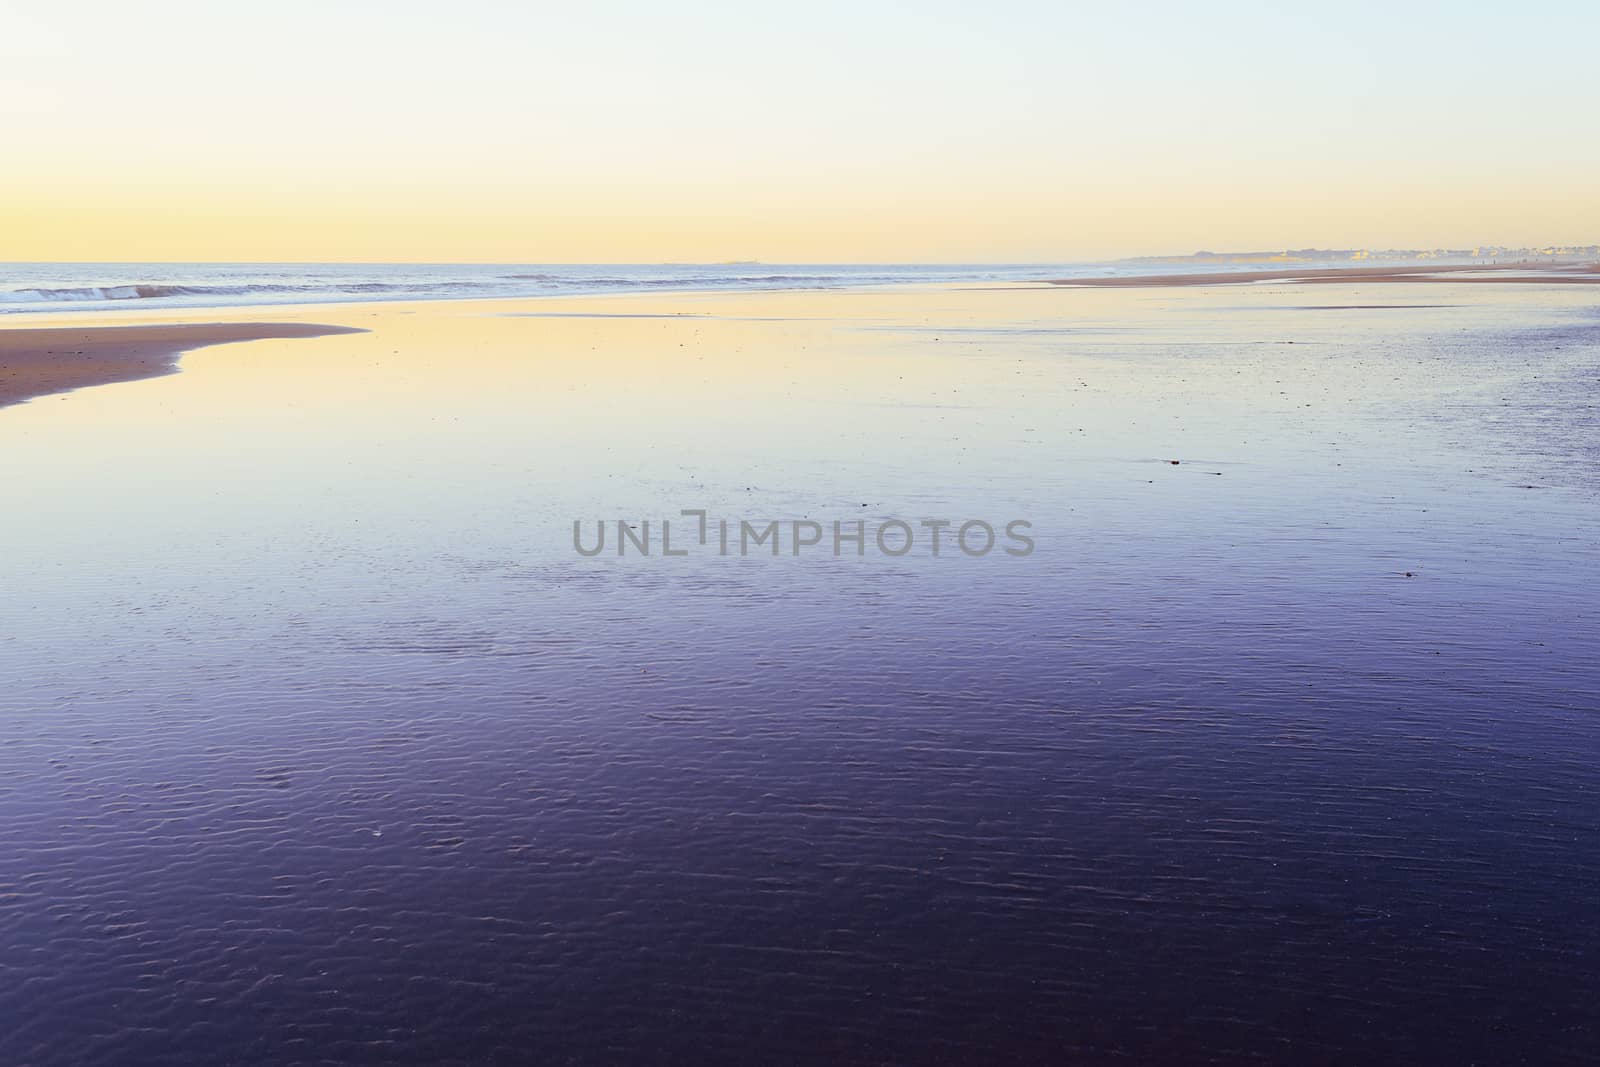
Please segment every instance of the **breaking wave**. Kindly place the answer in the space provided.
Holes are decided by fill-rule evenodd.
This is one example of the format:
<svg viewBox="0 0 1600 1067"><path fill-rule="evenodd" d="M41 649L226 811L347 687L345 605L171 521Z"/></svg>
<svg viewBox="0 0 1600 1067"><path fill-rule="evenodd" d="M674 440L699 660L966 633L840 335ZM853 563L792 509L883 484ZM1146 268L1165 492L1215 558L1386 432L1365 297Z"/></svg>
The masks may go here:
<svg viewBox="0 0 1600 1067"><path fill-rule="evenodd" d="M166 285L150 284L53 288L29 288L0 292L0 303L31 303L152 299L179 297L246 296L257 294L325 296L337 298L340 294L405 293L427 293L472 286L476 283L451 282L411 284L373 283L351 283L337 286L280 284L224 285Z"/></svg>

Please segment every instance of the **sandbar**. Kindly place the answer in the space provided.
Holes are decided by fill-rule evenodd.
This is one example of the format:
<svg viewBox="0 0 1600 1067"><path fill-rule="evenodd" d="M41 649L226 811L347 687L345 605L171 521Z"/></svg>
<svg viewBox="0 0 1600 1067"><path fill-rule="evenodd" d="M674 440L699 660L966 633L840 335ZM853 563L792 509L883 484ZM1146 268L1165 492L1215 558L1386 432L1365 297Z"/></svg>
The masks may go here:
<svg viewBox="0 0 1600 1067"><path fill-rule="evenodd" d="M366 331L350 327L303 323L187 323L175 324L23 328L0 329L0 406L20 403L33 398L96 385L137 380L175 373L181 353L204 346L263 339L313 337Z"/></svg>

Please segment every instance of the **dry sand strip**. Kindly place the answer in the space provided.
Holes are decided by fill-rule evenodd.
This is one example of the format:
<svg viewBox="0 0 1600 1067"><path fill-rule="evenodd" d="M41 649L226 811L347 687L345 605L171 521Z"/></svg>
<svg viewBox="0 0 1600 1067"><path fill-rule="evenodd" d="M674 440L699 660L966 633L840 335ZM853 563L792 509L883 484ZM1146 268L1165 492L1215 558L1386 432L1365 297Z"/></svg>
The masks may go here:
<svg viewBox="0 0 1600 1067"><path fill-rule="evenodd" d="M1600 284L1600 264L1507 264L1503 265L1448 265L1417 267L1386 267L1270 270L1065 279L1051 280L1049 284L1060 286L1114 287L1165 287L1237 284L1276 281L1311 282L1470 282L1491 283Z"/></svg>
<svg viewBox="0 0 1600 1067"><path fill-rule="evenodd" d="M0 329L0 407L37 397L94 385L142 379L176 373L178 357L186 351L211 345L262 339L313 337L366 331L348 327L299 323L191 323L152 325Z"/></svg>

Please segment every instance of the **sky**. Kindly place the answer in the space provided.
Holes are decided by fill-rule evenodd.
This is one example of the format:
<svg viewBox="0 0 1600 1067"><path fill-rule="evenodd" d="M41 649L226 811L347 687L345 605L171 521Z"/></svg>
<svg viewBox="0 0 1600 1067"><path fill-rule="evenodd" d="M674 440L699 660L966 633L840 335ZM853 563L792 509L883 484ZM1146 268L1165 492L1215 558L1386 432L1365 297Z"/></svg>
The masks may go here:
<svg viewBox="0 0 1600 1067"><path fill-rule="evenodd" d="M0 260L212 260L486 262L1064 262L1199 250L1600 243L1600 3L1449 3L946 3L529 3L290 0L261 4L79 0L58 6L0 0Z"/></svg>

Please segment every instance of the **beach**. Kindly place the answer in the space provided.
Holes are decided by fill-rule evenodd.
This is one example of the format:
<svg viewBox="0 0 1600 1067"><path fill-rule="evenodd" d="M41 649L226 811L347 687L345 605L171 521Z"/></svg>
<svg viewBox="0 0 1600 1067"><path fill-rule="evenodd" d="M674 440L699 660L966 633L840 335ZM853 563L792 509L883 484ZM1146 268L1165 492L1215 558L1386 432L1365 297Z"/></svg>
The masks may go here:
<svg viewBox="0 0 1600 1067"><path fill-rule="evenodd" d="M1593 137L1598 6L1150 4L403 4L87 4L15 4L0 17L5 159L0 217L0 1067L497 1067L1387 1067L1595 1067L1600 1055L1600 140Z"/></svg>
<svg viewBox="0 0 1600 1067"><path fill-rule="evenodd" d="M923 285L56 314L0 323L7 405L0 412L0 588L0 944L0 1060L11 1063L411 1059L418 1062L1063 1062L1300 1063L1578 1061L1592 1050L1600 800L1594 781L1599 503L1591 409L1600 326L1587 286L1368 275L1335 284L1275 275L1243 284ZM926 523L1030 523L1033 553L944 551L934 555ZM649 525L651 551L575 552L572 530ZM779 549L718 550L720 522L781 525ZM884 551L870 533L898 520L914 533L905 555ZM828 531L819 548L793 549L793 521ZM835 551L831 531L860 521L866 544Z"/></svg>

